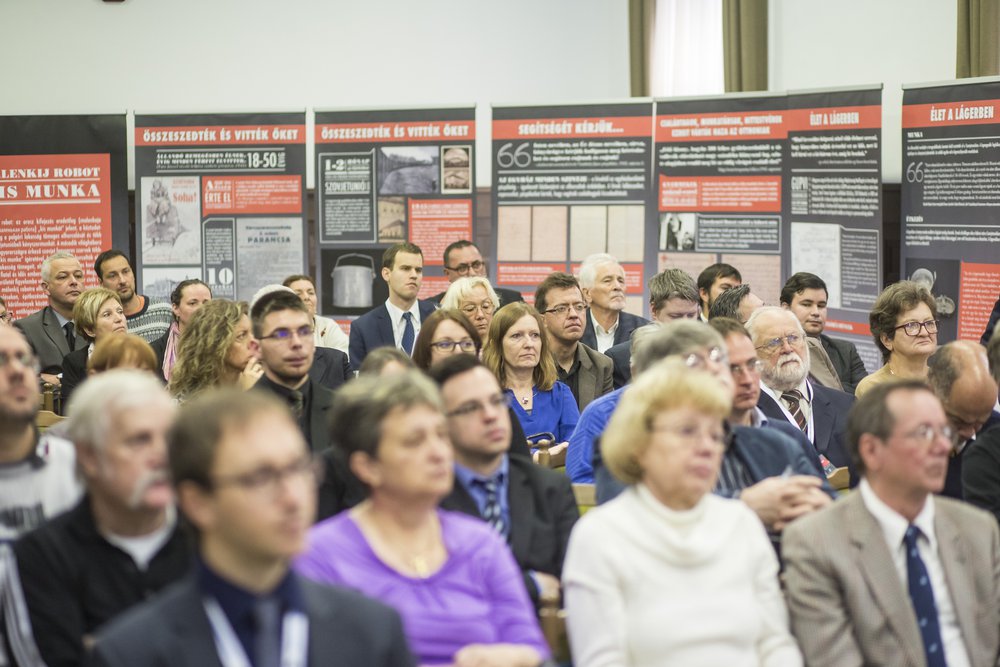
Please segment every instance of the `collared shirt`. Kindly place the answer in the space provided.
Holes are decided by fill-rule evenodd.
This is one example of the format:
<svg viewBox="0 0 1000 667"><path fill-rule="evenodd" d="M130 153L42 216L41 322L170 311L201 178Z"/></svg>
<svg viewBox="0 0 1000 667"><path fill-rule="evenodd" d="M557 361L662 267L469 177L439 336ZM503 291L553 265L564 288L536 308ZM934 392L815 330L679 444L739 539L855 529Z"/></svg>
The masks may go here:
<svg viewBox="0 0 1000 667"><path fill-rule="evenodd" d="M58 321L60 328L64 328L67 323L73 322L73 319L68 319L62 316L59 312L52 308L52 312L56 317Z"/></svg>
<svg viewBox="0 0 1000 667"><path fill-rule="evenodd" d="M803 380L796 389L803 395L799 407L806 419L807 427L805 432L810 442L815 443L813 412L811 408L813 397L813 390L808 380ZM789 423L797 426L796 422L788 408L781 399L781 392L776 392L769 387L761 379L760 384L761 390L771 397L780 407Z"/></svg>
<svg viewBox="0 0 1000 667"><path fill-rule="evenodd" d="M583 352L578 343L577 348L571 368L567 371L557 363L555 364L559 381L567 385L576 399L578 407L580 402L579 395L579 371L582 365L580 358Z"/></svg>
<svg viewBox="0 0 1000 667"><path fill-rule="evenodd" d="M303 594L294 574L289 570L274 590L263 596L248 591L226 580L212 570L200 558L197 565L197 577L200 590L217 601L248 656L253 662L255 629L254 608L260 598L275 597L280 601L282 613L293 611L306 612ZM279 616L279 633L283 630Z"/></svg>
<svg viewBox="0 0 1000 667"><path fill-rule="evenodd" d="M935 508L933 495L929 494L921 511L912 523L919 529L922 535L918 540L918 549L929 575L937 608L942 641L944 645L946 663L951 667L964 667L970 664L959 626L952 597L948 588L940 556L934 525ZM884 537L904 592L908 596L907 560L904 539L909 522L879 498L866 479L862 479L857 489L866 508L879 526Z"/></svg>
<svg viewBox="0 0 1000 667"><path fill-rule="evenodd" d="M506 526L510 527L509 480L509 461L508 456L504 454L499 467L491 477L484 477L455 462L455 475L457 480L473 499L481 516L485 514L487 495L486 491L482 484L492 479L497 481L497 492L502 516Z"/></svg>
<svg viewBox="0 0 1000 667"><path fill-rule="evenodd" d="M620 324L620 317L616 318L615 323L607 331L602 327L595 317L591 309L590 317L595 330L595 334L598 351L602 353L614 345L615 335Z"/></svg>
<svg viewBox="0 0 1000 667"><path fill-rule="evenodd" d="M312 398L311 383L307 375L306 381L296 390L302 394L303 401L302 412L298 419L298 424L307 442L312 450L311 417L311 402ZM267 389L275 394L284 401L293 409L295 400L289 388L273 382L265 375L260 378L257 384L261 389Z"/></svg>
<svg viewBox="0 0 1000 667"><path fill-rule="evenodd" d="M403 318L404 311L399 308L387 300L385 306L389 314L393 330L394 342L395 347L400 348L402 344L402 339L405 329L405 322ZM419 307L419 300L415 300L407 312L411 312L411 319L414 330L414 342L419 333L421 326L421 321Z"/></svg>

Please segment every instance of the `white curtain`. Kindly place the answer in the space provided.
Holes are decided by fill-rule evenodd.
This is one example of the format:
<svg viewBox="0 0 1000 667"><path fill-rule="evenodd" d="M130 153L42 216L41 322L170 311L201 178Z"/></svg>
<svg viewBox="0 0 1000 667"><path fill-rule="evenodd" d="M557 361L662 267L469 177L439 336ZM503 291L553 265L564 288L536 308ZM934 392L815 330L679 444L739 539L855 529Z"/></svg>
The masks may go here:
<svg viewBox="0 0 1000 667"><path fill-rule="evenodd" d="M651 82L650 93L655 97L724 94L722 0L657 0L650 72Z"/></svg>

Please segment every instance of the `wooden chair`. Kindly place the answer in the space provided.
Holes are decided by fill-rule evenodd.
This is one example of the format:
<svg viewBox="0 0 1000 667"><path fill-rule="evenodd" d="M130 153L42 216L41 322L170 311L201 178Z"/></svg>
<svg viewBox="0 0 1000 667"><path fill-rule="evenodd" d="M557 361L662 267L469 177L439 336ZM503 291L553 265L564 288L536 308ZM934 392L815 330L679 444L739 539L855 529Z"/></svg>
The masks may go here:
<svg viewBox="0 0 1000 667"><path fill-rule="evenodd" d="M566 448L554 454L550 453L550 449L556 442L555 434L544 432L527 436L529 447L538 449L536 460L538 464L551 469L565 468L566 462Z"/></svg>
<svg viewBox="0 0 1000 667"><path fill-rule="evenodd" d="M574 483L572 486L579 512L581 516L590 509L596 506L596 488L594 484L590 483Z"/></svg>
<svg viewBox="0 0 1000 667"><path fill-rule="evenodd" d="M549 599L542 599L539 613L539 620L542 631L551 651L554 661L561 664L566 664L570 662L570 654L566 624L566 614L564 610L559 608L559 600Z"/></svg>
<svg viewBox="0 0 1000 667"><path fill-rule="evenodd" d="M845 466L836 469L832 474L828 476L828 482L837 492L844 492L848 490L850 478L848 468Z"/></svg>
<svg viewBox="0 0 1000 667"><path fill-rule="evenodd" d="M43 431L51 426L60 422L65 418L50 410L40 410L36 416L35 422L39 430Z"/></svg>

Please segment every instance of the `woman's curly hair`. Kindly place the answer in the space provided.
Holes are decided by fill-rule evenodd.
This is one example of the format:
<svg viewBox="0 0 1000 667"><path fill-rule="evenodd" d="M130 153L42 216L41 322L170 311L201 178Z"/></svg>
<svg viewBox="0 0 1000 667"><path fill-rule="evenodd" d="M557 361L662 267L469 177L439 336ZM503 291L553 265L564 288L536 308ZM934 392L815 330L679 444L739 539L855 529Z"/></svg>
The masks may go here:
<svg viewBox="0 0 1000 667"><path fill-rule="evenodd" d="M181 399L188 399L203 390L221 385L226 371L226 360L229 350L235 339L237 326L241 318L249 313L247 302L236 302L224 299L216 299L201 307L193 316L181 335L177 346L177 360L171 375L169 389L172 395Z"/></svg>

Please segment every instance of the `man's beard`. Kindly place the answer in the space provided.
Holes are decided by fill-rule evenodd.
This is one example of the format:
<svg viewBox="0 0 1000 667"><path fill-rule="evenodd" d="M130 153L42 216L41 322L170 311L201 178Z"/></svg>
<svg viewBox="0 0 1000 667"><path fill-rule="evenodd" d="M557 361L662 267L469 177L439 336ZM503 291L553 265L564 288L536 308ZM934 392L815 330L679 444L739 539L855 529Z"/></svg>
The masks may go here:
<svg viewBox="0 0 1000 667"><path fill-rule="evenodd" d="M805 352L805 358L800 358L796 352L790 352L782 355L775 360L774 366L766 365L762 372L764 383L774 391L781 392L793 389L799 386L808 374L809 367L808 348ZM784 363L792 359L798 360L798 364L785 366Z"/></svg>

